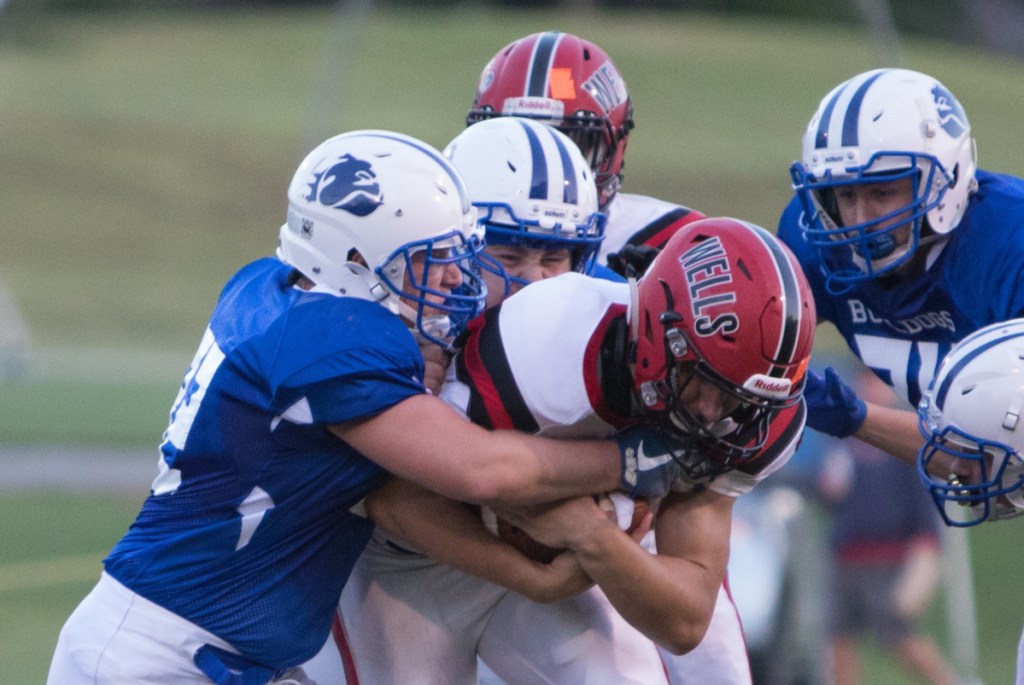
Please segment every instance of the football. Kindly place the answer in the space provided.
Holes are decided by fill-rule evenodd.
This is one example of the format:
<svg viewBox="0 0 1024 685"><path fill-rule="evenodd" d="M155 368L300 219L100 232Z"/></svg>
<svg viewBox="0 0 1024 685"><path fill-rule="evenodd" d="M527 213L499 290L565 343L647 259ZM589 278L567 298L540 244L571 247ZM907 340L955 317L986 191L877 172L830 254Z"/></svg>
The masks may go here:
<svg viewBox="0 0 1024 685"><path fill-rule="evenodd" d="M549 563L564 550L548 546L536 540L524 531L498 516L489 507L480 507L480 513L485 526L502 541L511 545L532 560L542 563ZM649 503L644 499L630 500L623 496L618 496L616 501L606 493L594 497L599 507L626 532L632 533L650 510Z"/></svg>
<svg viewBox="0 0 1024 685"><path fill-rule="evenodd" d="M609 517L614 519L622 530L631 533L638 527L644 518L651 509L651 505L647 499L639 498L632 500L620 493L613 498L606 493L595 497L599 506L608 513Z"/></svg>
<svg viewBox="0 0 1024 685"><path fill-rule="evenodd" d="M521 529L501 518L489 507L484 506L479 508L481 517L486 527L495 535L504 542L511 545L532 560L542 563L549 563L560 553L565 550L552 548L534 539Z"/></svg>
<svg viewBox="0 0 1024 685"><path fill-rule="evenodd" d="M497 536L503 541L515 547L522 553L529 558L540 563L549 563L564 550L553 548L535 540L524 531L501 518L496 516Z"/></svg>

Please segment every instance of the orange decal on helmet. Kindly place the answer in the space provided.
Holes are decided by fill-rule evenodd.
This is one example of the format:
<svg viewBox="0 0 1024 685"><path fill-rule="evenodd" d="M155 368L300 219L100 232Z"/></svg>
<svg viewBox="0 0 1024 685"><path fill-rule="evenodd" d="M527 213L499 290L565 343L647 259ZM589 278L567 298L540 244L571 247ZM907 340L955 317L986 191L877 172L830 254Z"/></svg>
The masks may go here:
<svg viewBox="0 0 1024 685"><path fill-rule="evenodd" d="M563 100L574 100L577 98L575 86L570 68L552 68L549 73L549 80L550 94L552 98Z"/></svg>

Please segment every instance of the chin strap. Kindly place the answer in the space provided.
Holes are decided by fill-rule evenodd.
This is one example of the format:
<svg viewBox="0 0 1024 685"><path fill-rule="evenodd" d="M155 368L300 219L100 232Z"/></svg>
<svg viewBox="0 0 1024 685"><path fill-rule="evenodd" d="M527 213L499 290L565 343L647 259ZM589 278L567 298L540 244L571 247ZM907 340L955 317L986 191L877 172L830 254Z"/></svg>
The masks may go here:
<svg viewBox="0 0 1024 685"><path fill-rule="evenodd" d="M630 341L635 344L639 338L639 321L640 317L639 296L638 286L636 278L630 276L627 280L630 293L630 302L628 314L628 318L630 323ZM635 360L631 360L631 365L635 365Z"/></svg>
<svg viewBox="0 0 1024 685"><path fill-rule="evenodd" d="M627 343L631 350L631 353L625 361L627 361L631 387L635 381L636 359L636 351L639 339L640 322L639 324L640 314L638 283L635 277L626 278L630 294L630 300L629 309L627 313L627 319L629 327L629 337Z"/></svg>
<svg viewBox="0 0 1024 685"><path fill-rule="evenodd" d="M384 303L390 293L369 269L360 263L350 261L345 263L339 271L336 283L332 286L316 283L308 291L325 293L337 296L351 297L381 303L389 309L397 313L393 307Z"/></svg>

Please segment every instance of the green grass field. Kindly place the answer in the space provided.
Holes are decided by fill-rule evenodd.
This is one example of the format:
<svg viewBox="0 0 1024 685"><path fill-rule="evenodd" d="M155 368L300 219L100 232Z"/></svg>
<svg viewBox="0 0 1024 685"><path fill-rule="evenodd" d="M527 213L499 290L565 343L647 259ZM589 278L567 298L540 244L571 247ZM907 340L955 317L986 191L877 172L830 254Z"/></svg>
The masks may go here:
<svg viewBox="0 0 1024 685"><path fill-rule="evenodd" d="M456 15L383 11L348 18L327 10L251 11L193 14L34 16L0 33L0 192L5 219L0 225L0 280L15 297L33 333L33 352L25 375L0 380L0 443L153 449L180 379L224 279L249 259L272 252L285 211L285 187L306 150L333 133L356 128L388 128L416 135L441 148L461 130L480 69L501 44L533 31L560 28L591 38L613 55L634 96L637 128L630 141L625 187L717 213L745 217L771 228L788 197L788 164L799 155L800 137L821 96L842 79L879 64L868 37L851 28L699 15L590 15L472 10L460 7ZM27 493L0 495L0 682L41 682L61 623L95 580L100 559L133 518L143 492L117 496ZM959 96L972 119L982 167L1024 175L1018 106L1024 99L1019 63L917 39L903 45L907 66L935 73ZM1020 525L1009 523L972 531L984 683L1010 683L1024 603L1000 589L1024 574ZM883 659L868 663L866 683L905 683ZM823 345L836 345L826 330Z"/></svg>

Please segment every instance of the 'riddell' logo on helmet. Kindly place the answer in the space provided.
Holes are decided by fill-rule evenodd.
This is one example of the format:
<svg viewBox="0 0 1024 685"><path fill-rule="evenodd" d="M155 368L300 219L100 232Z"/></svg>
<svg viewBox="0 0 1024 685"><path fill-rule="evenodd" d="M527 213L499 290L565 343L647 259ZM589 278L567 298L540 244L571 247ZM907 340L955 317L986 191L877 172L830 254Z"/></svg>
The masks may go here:
<svg viewBox="0 0 1024 685"><path fill-rule="evenodd" d="M325 170L313 173L313 181L308 184L311 192L304 198L308 201L318 202L326 206L346 211L357 216L364 217L376 210L383 203L383 196L370 163L345 154Z"/></svg>
<svg viewBox="0 0 1024 685"><path fill-rule="evenodd" d="M963 134L967 127L967 120L966 115L960 104L950 92L937 83L931 91L938 113L940 126L953 138L957 138Z"/></svg>
<svg viewBox="0 0 1024 685"><path fill-rule="evenodd" d="M716 235L693 246L680 256L679 262L683 270L689 292L692 313L694 320L694 332L703 337L707 337L718 333L728 334L737 331L739 327L739 318L735 312L729 311L713 314L708 313L711 309L735 303L737 298L733 290L722 290L733 282L727 253Z"/></svg>
<svg viewBox="0 0 1024 685"><path fill-rule="evenodd" d="M763 397L782 398L788 397L792 389L792 381L787 378L775 378L762 374L753 374L744 385L745 389Z"/></svg>

